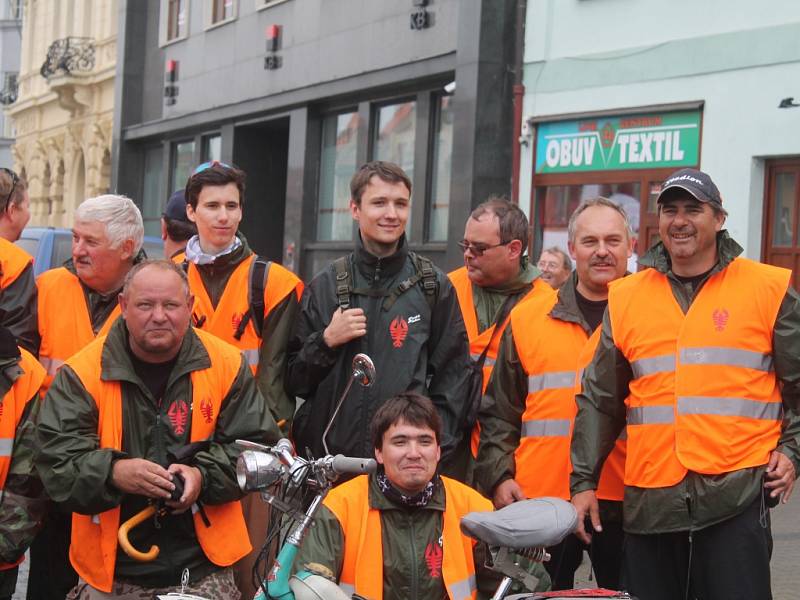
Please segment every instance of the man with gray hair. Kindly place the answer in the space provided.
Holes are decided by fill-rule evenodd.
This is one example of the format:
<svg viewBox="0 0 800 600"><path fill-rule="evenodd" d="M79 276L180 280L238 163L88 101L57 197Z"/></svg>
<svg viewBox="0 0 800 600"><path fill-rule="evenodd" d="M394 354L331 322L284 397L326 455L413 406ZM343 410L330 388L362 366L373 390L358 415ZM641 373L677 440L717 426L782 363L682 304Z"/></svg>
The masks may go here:
<svg viewBox="0 0 800 600"><path fill-rule="evenodd" d="M556 293L542 294L515 306L501 340L496 363L479 415L481 431L476 476L478 488L491 497L498 508L528 497L555 496L569 501L570 437L574 415L576 387L580 386L579 373L593 354L608 296L608 284L625 275L628 257L632 254L633 240L624 210L607 198L593 198L577 207L568 224L568 248L577 268ZM603 467L598 490L604 509L603 533L596 532L588 548L599 585L616 590L619 586L622 542L622 470L624 466L624 445L620 440ZM572 588L575 569L580 565L585 545L576 536L570 536L549 551L553 559L545 564L556 590Z"/></svg>
<svg viewBox="0 0 800 600"><path fill-rule="evenodd" d="M39 358L48 373L43 388L47 390L58 370L65 361L99 336L106 334L119 313L118 297L126 275L133 265L144 258L142 247L144 231L141 213L131 199L118 195L107 194L85 200L75 211L72 245L72 257L61 267L44 272L37 278L39 331L41 338ZM69 516L57 510L50 511L45 526L31 548L31 573L28 598L63 598L78 580L67 559L69 543Z"/></svg>
<svg viewBox="0 0 800 600"><path fill-rule="evenodd" d="M557 290L568 279L572 272L572 262L568 254L558 246L553 246L542 250L537 266L542 273L541 278Z"/></svg>

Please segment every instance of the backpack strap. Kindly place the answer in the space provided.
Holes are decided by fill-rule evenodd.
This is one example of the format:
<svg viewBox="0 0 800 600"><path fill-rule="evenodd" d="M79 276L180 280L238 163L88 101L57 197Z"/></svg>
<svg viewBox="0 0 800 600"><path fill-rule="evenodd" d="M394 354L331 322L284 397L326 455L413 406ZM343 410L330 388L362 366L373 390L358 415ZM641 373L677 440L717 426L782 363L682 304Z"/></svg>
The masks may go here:
<svg viewBox="0 0 800 600"><path fill-rule="evenodd" d="M262 334L265 307L264 300L264 295L270 262L260 255L256 255L250 266L248 277L248 302L249 310L242 318L234 334L235 340L240 340L249 321L252 320L256 335L260 338Z"/></svg>
<svg viewBox="0 0 800 600"><path fill-rule="evenodd" d="M333 263L335 271L335 280L337 300L337 304L343 311L350 307L352 288L352 277L350 273L348 256L343 256L336 259Z"/></svg>
<svg viewBox="0 0 800 600"><path fill-rule="evenodd" d="M409 251L409 255L415 267L416 273L412 276L401 282L386 298L383 303L382 308L385 312L389 310L401 295L422 281L423 289L428 305L432 311L438 299L438 287L433 262L429 259Z"/></svg>

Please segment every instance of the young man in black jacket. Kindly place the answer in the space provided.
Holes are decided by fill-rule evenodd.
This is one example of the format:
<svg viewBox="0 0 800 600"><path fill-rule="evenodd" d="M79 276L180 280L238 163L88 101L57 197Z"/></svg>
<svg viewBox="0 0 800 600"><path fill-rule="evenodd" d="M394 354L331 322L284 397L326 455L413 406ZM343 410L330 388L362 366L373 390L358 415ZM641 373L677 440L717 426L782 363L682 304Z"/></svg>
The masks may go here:
<svg viewBox="0 0 800 600"><path fill-rule="evenodd" d="M304 291L299 315L288 343L287 391L305 399L294 419L292 434L299 453L305 454L307 447L316 456L323 455L322 434L350 375L352 357L361 351L373 358L378 376L370 388L353 387L326 439L331 452L369 458L373 452L367 426L379 406L387 399L407 390L430 396L443 421L443 472L462 479L468 454L465 435L469 376L468 342L455 291L447 277L429 261L410 252L404 235L410 209L411 181L402 169L394 164L375 160L362 166L351 179L351 212L360 229L354 252L338 260L316 276Z"/></svg>

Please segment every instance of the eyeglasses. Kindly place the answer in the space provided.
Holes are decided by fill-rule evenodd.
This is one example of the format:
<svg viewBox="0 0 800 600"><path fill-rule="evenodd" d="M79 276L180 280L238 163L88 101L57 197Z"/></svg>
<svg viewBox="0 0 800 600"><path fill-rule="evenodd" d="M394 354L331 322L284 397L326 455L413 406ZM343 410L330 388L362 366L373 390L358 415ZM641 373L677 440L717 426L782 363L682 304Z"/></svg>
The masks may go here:
<svg viewBox="0 0 800 600"><path fill-rule="evenodd" d="M487 250L498 247L507 245L511 242L509 241L493 245L479 244L474 244L466 240L462 240L456 244L461 248L462 252L466 252L468 250L477 257L482 256Z"/></svg>
<svg viewBox="0 0 800 600"><path fill-rule="evenodd" d="M6 172L10 176L12 183L11 189L6 198L4 202L2 210L5 211L8 207L12 196L19 181L18 175L12 170L4 167L0 167L0 171Z"/></svg>
<svg viewBox="0 0 800 600"><path fill-rule="evenodd" d="M556 270L563 267L563 263L553 262L541 261L536 265L540 270L547 269Z"/></svg>
<svg viewBox="0 0 800 600"><path fill-rule="evenodd" d="M192 177L193 176L201 172L214 167L215 166L219 166L228 169L234 168L227 164L217 160L211 160L203 163L196 167L192 173Z"/></svg>

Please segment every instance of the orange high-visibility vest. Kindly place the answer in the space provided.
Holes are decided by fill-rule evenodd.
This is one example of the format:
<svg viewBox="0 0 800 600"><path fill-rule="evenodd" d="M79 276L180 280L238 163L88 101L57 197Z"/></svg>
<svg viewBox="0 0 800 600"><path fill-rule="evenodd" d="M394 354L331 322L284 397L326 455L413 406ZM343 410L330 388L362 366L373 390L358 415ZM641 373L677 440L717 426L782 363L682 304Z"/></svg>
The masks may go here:
<svg viewBox="0 0 800 600"><path fill-rule="evenodd" d="M333 489L323 503L334 514L341 525L344 537L344 556L339 585L349 593L356 593L371 600L382 600L383 588L383 555L380 511L369 506L368 499L369 480L367 475L362 475ZM492 503L472 489L454 480L442 476L446 499L446 506L443 517L443 549L442 578L450 600L476 599L475 567L473 560L473 547L476 542L460 532L460 518L472 511L493 511Z"/></svg>
<svg viewBox="0 0 800 600"><path fill-rule="evenodd" d="M0 401L0 494L1 496L10 467L16 430L27 404L39 390L45 378L45 370L31 354L23 348L19 348L21 355L19 366L25 372L13 384L11 388ZM10 569L22 563L23 557L14 563L0 563L0 571Z"/></svg>
<svg viewBox="0 0 800 600"><path fill-rule="evenodd" d="M95 338L84 292L78 277L63 267L44 271L37 279L38 297L39 331L41 338L39 358L47 373L42 393L46 392L58 370L68 358L92 342ZM98 332L97 336L105 335L120 313L120 307L116 306Z"/></svg>
<svg viewBox="0 0 800 600"><path fill-rule="evenodd" d="M766 464L780 437L783 410L778 382L774 371L772 351L773 326L781 303L787 292L791 271L738 258L721 271L710 276L684 315L665 275L651 268L611 284L608 308L615 344L631 365L633 376L627 401L627 453L625 485L649 488L668 487L681 481L688 470L713 475Z"/></svg>
<svg viewBox="0 0 800 600"><path fill-rule="evenodd" d="M510 319L510 314L500 326L500 330L492 340L497 325L492 325L480 333L475 309L472 288L473 283L469 280L466 267L462 267L448 274L457 295L470 346L470 354L473 361L478 361L485 348L489 346L483 366L483 390L485 394L497 356L502 335ZM520 303L536 295L555 293L549 285L540 278L536 278L533 283L531 290L519 301ZM480 426L476 423L471 436L471 448L473 457L477 457L480 435Z"/></svg>
<svg viewBox="0 0 800 600"><path fill-rule="evenodd" d="M624 496L624 476L626 449L626 432L624 428L607 457L602 469L596 492L596 498L605 500L622 501ZM575 394L582 392L582 373L594 356L601 335L601 327L598 327L580 351L578 359L578 370L575 385Z"/></svg>
<svg viewBox="0 0 800 600"><path fill-rule="evenodd" d="M15 244L3 238L0 238L0 291L6 288L17 279L25 268L33 262L33 258L26 252Z"/></svg>
<svg viewBox="0 0 800 600"><path fill-rule="evenodd" d="M235 379L241 364L240 352L210 334L195 330L211 360L212 367L191 372L192 401L190 442L196 442L212 438L221 406ZM120 515L120 508L116 507L95 516L73 513L70 552L71 563L80 576L93 587L102 591L111 592L114 576ZM74 371L87 391L94 399L98 409L98 432L101 448L121 449L123 436L122 427L122 395L119 381L101 380L101 358L105 340L103 335L66 362ZM210 528L204 524L198 510L194 512L193 519L198 541L209 560L218 566L230 566L252 550L239 500L219 505L205 505L204 509L211 524Z"/></svg>
<svg viewBox="0 0 800 600"><path fill-rule="evenodd" d="M261 340L253 325L253 319L249 320L239 341L234 336L240 323L250 309L249 292L250 271L256 256L252 254L238 265L231 275L215 309L208 294L196 265L189 263L187 273L191 292L195 297L193 319L203 330L211 333L240 349L244 354L253 373L257 371L261 345L270 341ZM293 291L299 301L303 290L303 284L295 274L274 262L269 262L264 292L265 319L268 314Z"/></svg>

